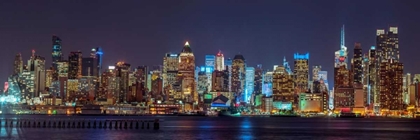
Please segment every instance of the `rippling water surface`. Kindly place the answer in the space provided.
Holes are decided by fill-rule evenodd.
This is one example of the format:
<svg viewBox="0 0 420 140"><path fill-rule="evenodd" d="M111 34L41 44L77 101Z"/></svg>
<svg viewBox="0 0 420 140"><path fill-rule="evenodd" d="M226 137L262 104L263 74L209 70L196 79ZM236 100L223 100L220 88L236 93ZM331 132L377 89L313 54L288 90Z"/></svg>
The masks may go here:
<svg viewBox="0 0 420 140"><path fill-rule="evenodd" d="M11 119L16 118L31 119L35 118L52 120L57 119L96 119L100 120L107 119L151 119L158 118L162 120L160 130L124 129L105 129L81 128L77 129L73 128L16 128L4 127L4 121L2 121L2 126L0 130L0 139L37 139L82 140L87 139L98 140L117 139L121 140L128 139L132 140L143 139L149 140L162 139L181 139L185 140L192 139L213 139L217 140L232 139L288 139L292 140L299 139L306 139L310 140L317 139L343 140L352 139L361 139L365 140L374 139L398 139L403 140L420 139L420 120L410 119L396 119L384 118L366 119L314 118L290 118L248 117L237 118L223 117L108 117L78 116L74 117L60 116L44 116L34 115L22 116L6 115L1 117Z"/></svg>

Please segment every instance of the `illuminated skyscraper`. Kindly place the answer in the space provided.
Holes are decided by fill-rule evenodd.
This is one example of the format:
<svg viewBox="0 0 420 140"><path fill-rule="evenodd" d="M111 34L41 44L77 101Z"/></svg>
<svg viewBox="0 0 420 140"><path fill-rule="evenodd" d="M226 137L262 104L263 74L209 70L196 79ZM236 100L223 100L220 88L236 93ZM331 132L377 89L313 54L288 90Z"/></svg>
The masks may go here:
<svg viewBox="0 0 420 140"><path fill-rule="evenodd" d="M276 69L273 73L273 83L272 87L273 91L273 101L277 101L294 103L295 100L293 75L290 75L287 71L287 70L284 66L280 66L276 68Z"/></svg>
<svg viewBox="0 0 420 140"><path fill-rule="evenodd" d="M55 63L62 60L62 50L61 39L57 36L53 35L52 38L52 48L53 46L52 51L52 63L53 67L56 71L57 68L57 64Z"/></svg>
<svg viewBox="0 0 420 140"><path fill-rule="evenodd" d="M28 70L32 72L34 72L34 94L30 98L39 97L40 92L44 91L45 89L45 58L40 56L35 55L35 49L34 51L33 49L31 58L28 61Z"/></svg>
<svg viewBox="0 0 420 140"><path fill-rule="evenodd" d="M177 82L177 78L179 62L179 56L178 54L170 53L166 53L166 54L163 59L163 75L162 73L163 81L163 87L171 89L174 83Z"/></svg>
<svg viewBox="0 0 420 140"><path fill-rule="evenodd" d="M243 96L244 100L245 101L249 103L252 103L255 102L251 100L252 95L254 92L254 86L255 72L255 68L253 67L246 67L245 80L245 85L244 98Z"/></svg>
<svg viewBox="0 0 420 140"><path fill-rule="evenodd" d="M71 52L69 56L69 64L68 79L77 79L81 77L82 75L82 52L78 51L76 52Z"/></svg>
<svg viewBox="0 0 420 140"><path fill-rule="evenodd" d="M14 62L14 69L13 74L15 75L19 74L23 72L23 62L22 57L20 53L19 53L17 54L16 54Z"/></svg>
<svg viewBox="0 0 420 140"><path fill-rule="evenodd" d="M212 85L212 72L214 71L215 67L216 56L214 55L206 55L205 58L205 64L206 70L205 70L207 77L208 82L207 82L208 84L208 88L206 89L210 90L212 86L211 83Z"/></svg>
<svg viewBox="0 0 420 140"><path fill-rule="evenodd" d="M295 61L294 64L294 82L295 82L298 89L302 92L306 92L309 88L308 89L309 73L309 53L303 54L295 53L294 56Z"/></svg>
<svg viewBox="0 0 420 140"><path fill-rule="evenodd" d="M383 61L380 66L380 84L379 82L380 90L380 108L381 112L386 111L384 112L391 111L399 111L404 109L403 102L402 94L403 92L403 64L401 63L396 62L392 62L393 58L387 62Z"/></svg>
<svg viewBox="0 0 420 140"><path fill-rule="evenodd" d="M313 65L312 72L312 76L313 74L312 81L319 81L320 79L319 75L319 71L321 71L321 66L319 65L315 65L314 67Z"/></svg>
<svg viewBox="0 0 420 140"><path fill-rule="evenodd" d="M119 85L117 100L116 99L117 103L127 103L127 95L129 88L129 74L131 67L131 65L127 63L123 62L117 62L115 66L115 69L117 81Z"/></svg>
<svg viewBox="0 0 420 140"><path fill-rule="evenodd" d="M235 56L233 60L232 69L232 92L236 93L239 96L237 97L241 97L242 94L245 86L245 68L246 66L244 57L240 54L235 55Z"/></svg>
<svg viewBox="0 0 420 140"><path fill-rule="evenodd" d="M179 56L178 76L180 80L181 78L182 84L182 95L185 102L190 104L195 102L198 101L198 97L196 89L196 85L195 78L196 80L195 73L195 58L191 48L188 42L186 42ZM186 107L192 109L192 106L188 107Z"/></svg>
<svg viewBox="0 0 420 140"><path fill-rule="evenodd" d="M361 44L359 43L355 43L354 53L352 61L353 61L352 72L354 73L352 74L354 78L353 77L354 83L362 83L363 73L362 63L363 61L362 51Z"/></svg>
<svg viewBox="0 0 420 140"><path fill-rule="evenodd" d="M96 58L89 57L87 58L82 58L82 76L91 76L96 78L98 75L98 68Z"/></svg>
<svg viewBox="0 0 420 140"><path fill-rule="evenodd" d="M262 94L263 78L263 72L262 65L260 64L255 68L254 83L254 93L255 95L259 95Z"/></svg>
<svg viewBox="0 0 420 140"><path fill-rule="evenodd" d="M215 70L222 71L225 69L224 58L223 53L222 55L221 51L219 51L216 56L215 69Z"/></svg>
<svg viewBox="0 0 420 140"><path fill-rule="evenodd" d="M102 66L103 52L102 48L98 47L96 48L92 48L91 53L91 54L90 58L94 58L94 61L97 61L93 63L96 63L96 74L98 75L91 75L93 76L97 76L99 78L101 76L102 70Z"/></svg>
<svg viewBox="0 0 420 140"><path fill-rule="evenodd" d="M341 67L339 66L344 65L346 69L347 68L348 58L347 59L348 55L348 51L346 46L345 45L345 35L344 24L343 27L341 29L341 37L340 50L336 51L335 54L335 63L334 63L336 68Z"/></svg>
<svg viewBox="0 0 420 140"><path fill-rule="evenodd" d="M393 62L399 62L399 50L398 31L398 27L390 27L388 33L387 31L386 33L384 29L378 29L377 32L377 49L380 50L380 58L383 58L381 59L386 60L393 59Z"/></svg>

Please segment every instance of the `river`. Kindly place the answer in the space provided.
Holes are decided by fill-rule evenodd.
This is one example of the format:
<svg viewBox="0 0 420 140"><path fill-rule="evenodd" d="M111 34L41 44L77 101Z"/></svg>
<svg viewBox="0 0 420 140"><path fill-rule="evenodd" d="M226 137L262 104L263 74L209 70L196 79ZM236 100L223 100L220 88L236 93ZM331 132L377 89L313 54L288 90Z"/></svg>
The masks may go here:
<svg viewBox="0 0 420 140"><path fill-rule="evenodd" d="M0 139L40 139L45 140L49 139L66 140L82 140L86 139L99 140L111 140L115 139L122 140L128 139L133 140L143 139L148 140L162 139L166 140L177 139L187 140L192 139L194 140L199 139L203 140L210 139L218 140L247 139L261 139L265 140L270 139L309 139L307 140L322 139L338 140L357 139L369 140L372 139L396 139L403 140L420 139L420 119L410 119L376 118L309 118L255 117L201 117L177 116L157 117L131 116L127 117L119 116L56 116L34 115L2 115L1 119L31 119L35 118L44 120L69 119L103 120L106 119L153 119L157 118L161 120L160 130L125 129L73 128L34 128L6 127L3 120L0 131Z"/></svg>

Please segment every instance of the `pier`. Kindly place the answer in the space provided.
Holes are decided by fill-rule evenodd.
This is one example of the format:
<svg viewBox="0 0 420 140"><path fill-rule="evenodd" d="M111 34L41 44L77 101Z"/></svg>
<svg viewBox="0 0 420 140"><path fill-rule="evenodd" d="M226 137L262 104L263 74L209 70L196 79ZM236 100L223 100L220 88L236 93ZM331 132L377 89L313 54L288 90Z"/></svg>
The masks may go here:
<svg viewBox="0 0 420 140"><path fill-rule="evenodd" d="M159 130L160 126L161 120L157 119L0 119L0 126L6 128L25 128L48 129L110 129L119 130L136 129L151 130L151 129L155 130Z"/></svg>

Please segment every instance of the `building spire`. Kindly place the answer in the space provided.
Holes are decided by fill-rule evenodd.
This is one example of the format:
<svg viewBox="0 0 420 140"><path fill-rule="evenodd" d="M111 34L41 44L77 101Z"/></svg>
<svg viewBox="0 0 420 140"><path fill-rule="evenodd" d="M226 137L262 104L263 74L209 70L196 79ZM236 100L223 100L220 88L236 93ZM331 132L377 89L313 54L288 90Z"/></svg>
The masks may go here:
<svg viewBox="0 0 420 140"><path fill-rule="evenodd" d="M344 23L341 29L341 39L340 46L342 49L345 45L345 28Z"/></svg>
<svg viewBox="0 0 420 140"><path fill-rule="evenodd" d="M185 46L189 46L188 40L185 44Z"/></svg>

